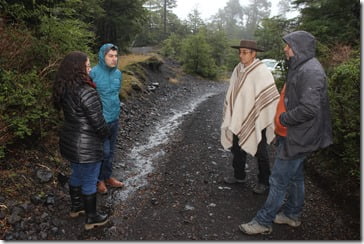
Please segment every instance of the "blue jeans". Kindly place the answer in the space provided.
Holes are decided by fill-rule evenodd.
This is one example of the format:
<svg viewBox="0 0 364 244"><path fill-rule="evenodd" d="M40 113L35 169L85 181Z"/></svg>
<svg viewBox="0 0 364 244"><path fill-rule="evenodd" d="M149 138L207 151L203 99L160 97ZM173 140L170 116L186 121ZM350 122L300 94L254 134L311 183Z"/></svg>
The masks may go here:
<svg viewBox="0 0 364 244"><path fill-rule="evenodd" d="M99 177L99 181L103 181L110 178L112 173L112 165L117 138L119 131L119 120L115 120L117 121L109 122L108 124L110 131L110 135L104 142L104 157L102 163Z"/></svg>
<svg viewBox="0 0 364 244"><path fill-rule="evenodd" d="M82 192L82 194L86 195L90 195L96 193L96 186L98 177L100 170L101 162L89 163L75 163L71 162L71 165L72 173L69 179L69 185L74 187L78 187L81 186Z"/></svg>
<svg viewBox="0 0 364 244"><path fill-rule="evenodd" d="M306 156L302 157L302 158L287 160L276 158L269 181L270 187L268 197L263 207L259 210L254 218L259 224L266 226L271 226L274 219L280 208L287 217L298 220L299 219L303 208L304 202L304 163ZM277 149L279 150L282 144L282 141L280 141ZM284 202L286 198L287 195L287 201Z"/></svg>

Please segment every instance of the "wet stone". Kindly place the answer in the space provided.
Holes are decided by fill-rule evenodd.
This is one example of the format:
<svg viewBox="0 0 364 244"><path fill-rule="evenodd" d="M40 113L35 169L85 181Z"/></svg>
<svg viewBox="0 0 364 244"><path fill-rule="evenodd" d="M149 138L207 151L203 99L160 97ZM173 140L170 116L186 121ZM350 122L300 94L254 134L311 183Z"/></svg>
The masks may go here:
<svg viewBox="0 0 364 244"><path fill-rule="evenodd" d="M47 196L45 203L47 205L54 205L55 203L55 197L51 194Z"/></svg>
<svg viewBox="0 0 364 244"><path fill-rule="evenodd" d="M58 231L58 227L52 227L51 229L52 233L57 233Z"/></svg>
<svg viewBox="0 0 364 244"><path fill-rule="evenodd" d="M45 183L49 182L52 178L53 177L53 173L51 171L43 169L38 169L36 173L37 178L39 179L41 183Z"/></svg>
<svg viewBox="0 0 364 244"><path fill-rule="evenodd" d="M42 240L43 238L43 240L47 238L48 234L47 236L47 233L42 231L40 234L41 238Z"/></svg>
<svg viewBox="0 0 364 244"><path fill-rule="evenodd" d="M159 203L157 199L156 198L152 198L151 201L152 204L154 205L158 205Z"/></svg>
<svg viewBox="0 0 364 244"><path fill-rule="evenodd" d="M17 214L16 213L12 213L8 219L8 221L10 224L14 224L20 221L21 221L21 217Z"/></svg>

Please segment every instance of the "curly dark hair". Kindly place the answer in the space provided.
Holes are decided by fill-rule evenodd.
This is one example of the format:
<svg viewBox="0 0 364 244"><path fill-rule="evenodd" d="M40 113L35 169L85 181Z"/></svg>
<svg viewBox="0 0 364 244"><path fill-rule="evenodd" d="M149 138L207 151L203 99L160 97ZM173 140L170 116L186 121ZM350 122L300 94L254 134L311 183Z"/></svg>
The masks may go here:
<svg viewBox="0 0 364 244"><path fill-rule="evenodd" d="M76 92L77 88L84 84L90 84L91 80L87 72L85 64L88 58L87 54L79 51L73 51L66 55L60 64L55 80L53 87L53 104L59 111L62 107L62 100L66 92Z"/></svg>

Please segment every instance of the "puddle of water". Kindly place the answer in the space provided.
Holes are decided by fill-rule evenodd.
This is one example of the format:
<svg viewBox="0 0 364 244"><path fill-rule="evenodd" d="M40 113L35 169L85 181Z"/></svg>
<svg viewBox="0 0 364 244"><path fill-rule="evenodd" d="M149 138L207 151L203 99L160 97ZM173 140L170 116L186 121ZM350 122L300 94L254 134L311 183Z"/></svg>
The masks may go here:
<svg viewBox="0 0 364 244"><path fill-rule="evenodd" d="M119 191L115 191L112 197L113 201L118 200L124 201L134 192L138 189L148 184L147 178L148 174L152 173L158 161L157 159L161 158L165 153L161 146L167 144L174 132L182 122L182 117L194 111L198 106L201 103L217 93L207 93L193 100L188 104L179 110L171 109L172 116L166 118L159 122L159 124L153 129L154 133L148 138L146 143L137 145L134 146L125 159L128 165L128 170L119 173L123 175L123 181L125 185L123 189Z"/></svg>

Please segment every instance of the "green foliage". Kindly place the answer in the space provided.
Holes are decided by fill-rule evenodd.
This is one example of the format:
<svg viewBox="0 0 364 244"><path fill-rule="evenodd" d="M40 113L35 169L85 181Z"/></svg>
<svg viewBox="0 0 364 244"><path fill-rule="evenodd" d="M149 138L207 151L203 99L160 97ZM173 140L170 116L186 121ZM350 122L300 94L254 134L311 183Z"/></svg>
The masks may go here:
<svg viewBox="0 0 364 244"><path fill-rule="evenodd" d="M261 19L268 18L270 12L271 2L266 0L253 0L246 9L246 13L250 13L248 15L246 26L245 25L246 31L246 35L250 38L252 38L258 26Z"/></svg>
<svg viewBox="0 0 364 244"><path fill-rule="evenodd" d="M44 82L40 80L35 70L28 73L23 73L8 71L3 71L1 74L0 93L0 110L2 115L1 119L3 123L7 124L15 138L19 138L22 139L33 134L33 132L40 133L45 119L47 119L51 110L48 105L49 103L50 92L45 86Z"/></svg>
<svg viewBox="0 0 364 244"><path fill-rule="evenodd" d="M330 170L334 170L340 177L352 177L359 181L360 179L360 89L361 85L360 78L360 55L358 54L354 57L335 68L329 78L329 91L334 140L334 145L329 148L329 157L328 159L331 164L327 166ZM330 158L335 160L330 160Z"/></svg>
<svg viewBox="0 0 364 244"><path fill-rule="evenodd" d="M133 46L142 46L157 45L161 44L164 40L168 39L172 35L185 36L192 33L191 27L193 25L188 21L181 21L176 14L173 13L171 9L175 7L176 3L175 0L171 1L171 0L166 1L167 5L167 9L164 9L164 0L148 0L144 6L147 10L146 19L146 23L142 27L141 31L136 35L135 42L133 42Z"/></svg>
<svg viewBox="0 0 364 244"><path fill-rule="evenodd" d="M322 42L328 44L340 43L354 45L360 45L360 1L356 0L318 0L314 1L310 0L296 0L292 2L298 6L305 6L301 10L301 25L299 28L310 32Z"/></svg>
<svg viewBox="0 0 364 244"><path fill-rule="evenodd" d="M196 6L188 15L187 18L188 16L187 24L189 28L194 34L199 32L198 31L204 26L204 23L201 17L201 13L198 10Z"/></svg>
<svg viewBox="0 0 364 244"><path fill-rule="evenodd" d="M16 26L16 25L8 28L4 28L0 33L0 45L2 48L0 58L0 65L1 69L6 70L16 70L26 72L32 69L33 65L32 63L35 57L34 58L33 52L36 40L31 31L30 31L23 25Z"/></svg>
<svg viewBox="0 0 364 244"><path fill-rule="evenodd" d="M148 16L147 14L148 22L148 23L142 26L142 31L136 35L134 46L142 46L155 45L162 41L165 37L164 38L164 33L161 15L160 11L148 11Z"/></svg>
<svg viewBox="0 0 364 244"><path fill-rule="evenodd" d="M241 41L237 39L235 40L229 40L228 42L227 53L226 62L227 70L231 71L232 72L234 68L240 61L239 55L239 51L236 49L230 47L233 46L238 45L240 42Z"/></svg>
<svg viewBox="0 0 364 244"><path fill-rule="evenodd" d="M54 15L50 14L48 5L43 5L37 1L38 4L29 4L14 2L4 5L4 16L12 16L4 19L10 21L5 23L0 34L0 44L3 48L0 58L0 115L0 140L1 144L0 153L0 158L5 157L6 146L15 142L25 141L30 138L39 139L52 127L56 124L57 116L52 106L51 100L52 78L59 62L69 51L78 50L91 54L90 46L94 39L93 33L89 31L89 25L79 20L65 17L72 11L54 4ZM27 19L32 21L29 23L25 23ZM56 14L63 17L55 17Z"/></svg>
<svg viewBox="0 0 364 244"><path fill-rule="evenodd" d="M182 51L181 61L183 62L183 66L186 72L203 76L204 77L213 79L216 78L217 72L217 67L215 63L211 53L212 49L208 42L207 42L205 34L203 32L199 32L198 34L190 36L183 40L181 49Z"/></svg>
<svg viewBox="0 0 364 244"><path fill-rule="evenodd" d="M212 79L223 78L227 69L226 65L228 58L229 50L227 38L223 31L212 31L202 28L197 34L188 36L184 38L182 36L175 34L170 35L169 38L164 41L162 45L161 54L168 57L174 58L180 61L184 66L185 71L192 74L197 74L203 77Z"/></svg>
<svg viewBox="0 0 364 244"><path fill-rule="evenodd" d="M259 59L272 59L281 60L284 64L285 57L283 49L284 47L284 43L282 38L286 33L290 32L294 29L295 23L290 20L285 19L280 17L275 17L271 18L263 19L261 25L257 29L255 33L257 42L265 51L259 54ZM283 70L281 78L275 78L275 81L278 88L280 91L283 86L286 70Z"/></svg>
<svg viewBox="0 0 364 244"><path fill-rule="evenodd" d="M227 55L229 47L228 46L228 40L226 35L224 31L220 30L205 30L206 36L206 38L211 47L212 51L212 56L215 62L218 66L222 66L226 65Z"/></svg>
<svg viewBox="0 0 364 244"><path fill-rule="evenodd" d="M50 5L49 1L46 2L40 1L36 3L35 1L28 1L14 0L12 1L0 0L1 8L2 6L1 12L6 14L10 21L18 23L26 24L28 28L32 28L39 25L41 16L50 15Z"/></svg>
<svg viewBox="0 0 364 244"><path fill-rule="evenodd" d="M178 59L181 55L182 37L178 35L174 34L171 34L168 39L164 40L163 43L161 50L161 54L167 57Z"/></svg>
<svg viewBox="0 0 364 244"><path fill-rule="evenodd" d="M61 1L60 3L53 7L52 11L52 15L63 19L67 18L72 19L76 19L85 23L94 24L95 20L100 17L105 15L105 10L101 7L103 0L86 0L88 1L80 0L68 0L66 1ZM94 28L91 29L94 31Z"/></svg>
<svg viewBox="0 0 364 244"><path fill-rule="evenodd" d="M68 52L75 50L83 51L91 55L90 45L94 42L95 38L93 33L88 30L89 26L85 23L79 20L75 19L64 19L64 20L54 17L43 16L41 24L39 28L39 33L41 44L39 48L38 52L42 54L45 60L58 60L64 56Z"/></svg>
<svg viewBox="0 0 364 244"><path fill-rule="evenodd" d="M270 58L278 60L282 60L285 59L283 48L284 47L284 43L282 38L286 33L291 32L294 28L294 24L289 20L284 19L279 17L274 17L267 19L263 19L261 25L257 29L255 33L256 39L259 45L265 50L262 54L262 58Z"/></svg>
<svg viewBox="0 0 364 244"><path fill-rule="evenodd" d="M119 46L121 50L126 51L129 46L135 39L137 35L142 29L143 25L145 25L148 16L147 11L142 5L146 2L143 0L125 0L121 1L115 0L104 0L102 6L105 11L105 15L100 17L96 19L96 25L97 47L98 47L105 43L110 42L115 44Z"/></svg>

